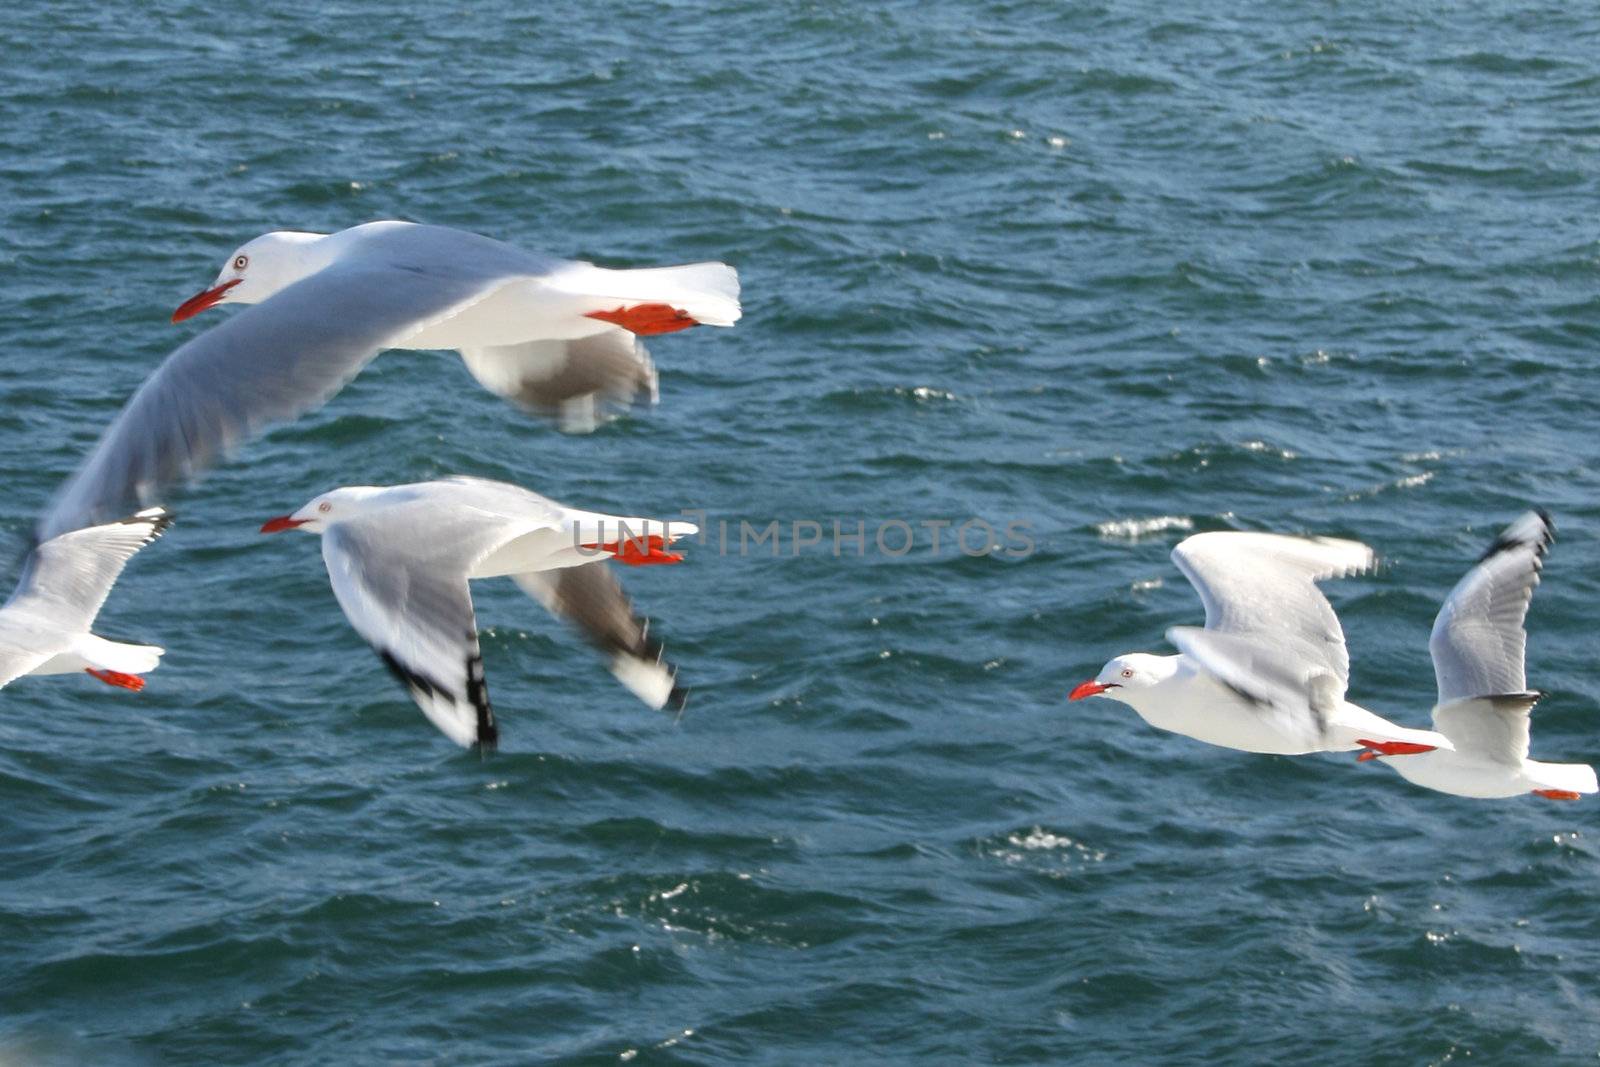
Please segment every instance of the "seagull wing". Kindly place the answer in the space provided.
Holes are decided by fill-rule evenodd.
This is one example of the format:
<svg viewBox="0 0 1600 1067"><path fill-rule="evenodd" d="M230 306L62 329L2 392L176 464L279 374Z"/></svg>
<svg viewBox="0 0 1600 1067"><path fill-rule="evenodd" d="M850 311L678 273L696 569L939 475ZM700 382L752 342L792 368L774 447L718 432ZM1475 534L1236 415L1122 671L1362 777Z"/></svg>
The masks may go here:
<svg viewBox="0 0 1600 1067"><path fill-rule="evenodd" d="M1346 684L1297 642L1266 641L1254 634L1175 626L1167 631L1167 638L1204 671L1234 691L1248 703L1262 709L1272 709L1297 719L1313 721L1318 732L1324 729L1341 704Z"/></svg>
<svg viewBox="0 0 1600 1067"><path fill-rule="evenodd" d="M568 433L589 433L619 409L655 404L658 397L658 373L645 347L631 332L613 326L594 334L568 340L538 340L512 345L460 349L466 367L483 386L530 411L557 418L559 428Z"/></svg>
<svg viewBox="0 0 1600 1067"><path fill-rule="evenodd" d="M0 609L0 689L12 681L33 671L67 646L66 640L55 640L55 635L44 635L28 620L15 617L8 609Z"/></svg>
<svg viewBox="0 0 1600 1067"><path fill-rule="evenodd" d="M1197 590L1206 608L1206 631L1255 637L1294 648L1338 679L1340 697L1348 685L1349 659L1339 619L1315 583L1370 569L1376 561L1371 548L1354 541L1315 537L1306 538L1254 532L1209 532L1188 537L1173 549L1172 559Z"/></svg>
<svg viewBox="0 0 1600 1067"><path fill-rule="evenodd" d="M324 558L336 598L353 627L375 650L432 722L457 744L494 746L498 734L487 691L467 575L472 563L520 532L471 509L437 508L421 502L384 509L379 515L333 524L322 534Z"/></svg>
<svg viewBox="0 0 1600 1067"><path fill-rule="evenodd" d="M584 637L610 659L609 668L619 681L650 707L682 710L687 692L676 685L676 669L662 661L662 646L648 636L648 620L637 616L627 595L604 559L591 563L566 568L513 575L519 586L555 616L565 619L583 633Z"/></svg>
<svg viewBox="0 0 1600 1067"><path fill-rule="evenodd" d="M290 419L321 405L358 373L373 356L471 305L507 280L505 273L438 273L415 267L363 261L333 265L242 311L176 349L130 399L84 463L59 492L36 531L42 541L161 497L168 488L194 478L235 446L275 422Z"/></svg>
<svg viewBox="0 0 1600 1067"><path fill-rule="evenodd" d="M1467 698L1510 696L1526 693L1524 622L1554 530L1547 515L1529 511L1503 530L1481 559L1453 588L1436 617L1429 644L1435 669L1440 709ZM1526 724L1524 720L1522 746L1526 752Z"/></svg>
<svg viewBox="0 0 1600 1067"><path fill-rule="evenodd" d="M1535 693L1519 693L1454 700L1436 706L1433 713L1434 726L1453 743L1458 751L1477 755L1519 768L1528 755L1530 739L1530 711L1540 696Z"/></svg>
<svg viewBox="0 0 1600 1067"><path fill-rule="evenodd" d="M148 508L119 521L71 531L42 542L31 551L16 589L5 607L49 623L52 628L66 634L87 632L129 559L161 535L173 521L171 512L161 507Z"/></svg>

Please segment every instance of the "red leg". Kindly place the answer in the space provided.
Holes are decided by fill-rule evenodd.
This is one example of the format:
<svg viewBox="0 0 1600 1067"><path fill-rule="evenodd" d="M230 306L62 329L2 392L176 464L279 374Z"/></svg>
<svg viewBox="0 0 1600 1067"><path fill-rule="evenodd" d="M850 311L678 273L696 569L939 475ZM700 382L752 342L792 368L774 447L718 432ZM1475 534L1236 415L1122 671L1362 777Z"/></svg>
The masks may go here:
<svg viewBox="0 0 1600 1067"><path fill-rule="evenodd" d="M579 546L586 549L609 552L619 562L630 565L668 564L682 562L683 554L664 551L667 541L659 535L651 535L647 537L631 538L605 543L587 543Z"/></svg>
<svg viewBox="0 0 1600 1067"><path fill-rule="evenodd" d="M1376 741L1365 739L1358 739L1358 743L1369 749L1357 756L1357 761L1369 761L1379 755L1389 756L1418 754L1435 750L1436 746L1408 742L1388 741Z"/></svg>
<svg viewBox="0 0 1600 1067"><path fill-rule="evenodd" d="M86 672L106 684L135 691L141 691L146 684L144 679L140 676L116 671L87 668Z"/></svg>
<svg viewBox="0 0 1600 1067"><path fill-rule="evenodd" d="M1576 801L1580 798L1581 794L1571 791L1555 789L1539 789L1530 791L1535 795L1554 800Z"/></svg>
<svg viewBox="0 0 1600 1067"><path fill-rule="evenodd" d="M673 332L689 328L699 323L686 312L663 303L647 303L626 307L620 306L612 310L586 313L587 317L614 324L640 336Z"/></svg>

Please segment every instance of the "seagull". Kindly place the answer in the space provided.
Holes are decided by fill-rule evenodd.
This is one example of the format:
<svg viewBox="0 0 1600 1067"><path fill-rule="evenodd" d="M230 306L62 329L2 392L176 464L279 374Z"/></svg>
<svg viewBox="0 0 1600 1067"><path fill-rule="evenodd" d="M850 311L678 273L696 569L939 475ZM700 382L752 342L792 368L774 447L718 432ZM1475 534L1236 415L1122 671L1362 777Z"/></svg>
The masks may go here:
<svg viewBox="0 0 1600 1067"><path fill-rule="evenodd" d="M85 672L111 686L137 691L144 689L143 674L157 667L163 648L110 641L90 633L90 627L129 559L141 548L158 538L172 522L171 512L155 506L113 523L71 531L38 544L27 557L17 588L0 610L0 689L21 676Z"/></svg>
<svg viewBox="0 0 1600 1067"><path fill-rule="evenodd" d="M609 670L649 707L681 710L687 693L676 684L675 669L661 661L662 646L648 636L648 620L639 619L605 560L637 565L678 563L684 557L665 549L675 540L698 532L696 525L675 520L626 518L572 509L518 486L461 476L390 487L341 487L316 497L294 513L269 520L260 529L265 534L296 528L319 535L334 594L352 626L378 653L432 723L459 746L493 748L499 736L487 691L468 580L507 575L551 613L572 622L609 660Z"/></svg>
<svg viewBox="0 0 1600 1067"><path fill-rule="evenodd" d="M152 502L165 487L192 478L245 438L322 405L385 348L456 349L478 383L530 411L554 415L564 430L591 431L615 406L656 400L656 371L638 337L702 325L731 326L740 316L738 274L722 262L621 271L529 253L496 240L457 229L381 220L328 235L281 231L259 236L234 251L211 286L183 303L172 316L180 321L222 304L253 304L175 350L130 399L81 468L59 493L37 530L39 540L104 519L127 506Z"/></svg>
<svg viewBox="0 0 1600 1067"><path fill-rule="evenodd" d="M1075 687L1068 699L1104 696L1128 704L1150 725L1215 745L1252 752L1286 754L1364 749L1395 756L1451 748L1451 742L1437 733L1400 727L1345 700L1350 663L1338 617L1315 583L1370 569L1376 563L1373 550L1358 541L1226 531L1192 535L1173 548L1172 559L1198 591L1206 610L1205 628L1173 627L1165 635L1181 652L1173 657L1134 652L1109 661L1095 679Z"/></svg>
<svg viewBox="0 0 1600 1067"><path fill-rule="evenodd" d="M1409 782L1441 792L1472 798L1506 798L1530 793L1554 800L1577 800L1583 794L1600 792L1594 769L1588 765L1547 763L1528 759L1531 710L1541 694L1526 689L1524 622L1554 530L1548 514L1531 510L1509 525L1450 593L1436 617L1429 643L1439 692L1432 722L1454 744L1454 751L1429 752L1390 764ZM1365 752L1358 759L1389 759L1376 752Z"/></svg>

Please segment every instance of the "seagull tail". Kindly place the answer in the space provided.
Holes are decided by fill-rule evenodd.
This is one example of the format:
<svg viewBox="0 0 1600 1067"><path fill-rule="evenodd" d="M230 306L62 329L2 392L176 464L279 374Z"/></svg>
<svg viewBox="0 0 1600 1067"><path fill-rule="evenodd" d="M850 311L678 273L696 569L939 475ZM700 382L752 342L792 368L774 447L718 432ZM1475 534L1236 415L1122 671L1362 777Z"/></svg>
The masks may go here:
<svg viewBox="0 0 1600 1067"><path fill-rule="evenodd" d="M132 675L144 674L156 668L165 650L160 647L111 641L91 634L85 634L76 641L74 650L85 660L99 669Z"/></svg>
<svg viewBox="0 0 1600 1067"><path fill-rule="evenodd" d="M596 316L642 333L666 332L687 325L731 326L741 317L740 286L736 269L721 262L703 262L678 266L615 270L585 265L566 276L550 279L550 285L617 304L619 310L639 306L660 306L684 312L691 321L676 325L662 324L635 329L625 312L614 320L603 315Z"/></svg>
<svg viewBox="0 0 1600 1067"><path fill-rule="evenodd" d="M1597 781L1595 771L1592 766L1581 764L1560 764L1529 761L1527 775L1542 788L1574 793L1589 794L1600 792L1600 785Z"/></svg>

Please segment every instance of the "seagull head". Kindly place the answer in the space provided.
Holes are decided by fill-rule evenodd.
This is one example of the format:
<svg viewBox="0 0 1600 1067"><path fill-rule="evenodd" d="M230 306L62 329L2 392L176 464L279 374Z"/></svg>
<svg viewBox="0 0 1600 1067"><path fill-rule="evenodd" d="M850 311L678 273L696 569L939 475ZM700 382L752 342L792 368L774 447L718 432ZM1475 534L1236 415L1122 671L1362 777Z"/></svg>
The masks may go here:
<svg viewBox="0 0 1600 1067"><path fill-rule="evenodd" d="M1163 682L1172 675L1174 657L1166 657L1143 653L1131 653L1114 658L1105 665L1096 677L1077 686L1069 695L1069 700L1075 701L1094 696L1103 696L1132 704L1137 693Z"/></svg>
<svg viewBox="0 0 1600 1067"><path fill-rule="evenodd" d="M335 489L314 498L296 512L270 519L261 526L260 533L273 533L291 529L299 529L309 533L322 534L331 524L352 518L366 511L368 498L381 490L376 487L357 486Z"/></svg>
<svg viewBox="0 0 1600 1067"><path fill-rule="evenodd" d="M312 246L325 235L293 231L276 231L262 235L237 248L229 257L212 285L185 301L173 312L172 322L180 322L225 302L248 304L259 303L323 266L312 253Z"/></svg>

